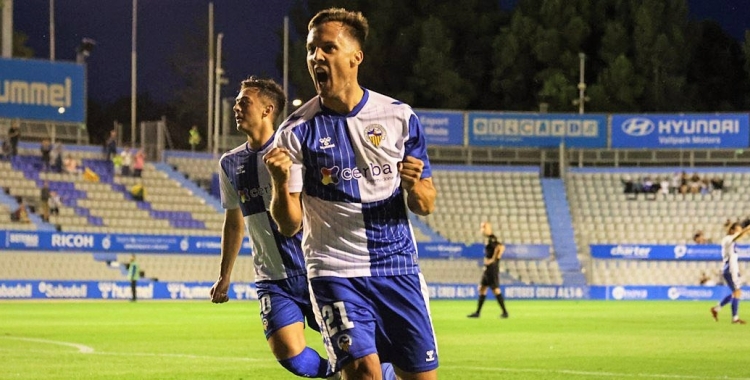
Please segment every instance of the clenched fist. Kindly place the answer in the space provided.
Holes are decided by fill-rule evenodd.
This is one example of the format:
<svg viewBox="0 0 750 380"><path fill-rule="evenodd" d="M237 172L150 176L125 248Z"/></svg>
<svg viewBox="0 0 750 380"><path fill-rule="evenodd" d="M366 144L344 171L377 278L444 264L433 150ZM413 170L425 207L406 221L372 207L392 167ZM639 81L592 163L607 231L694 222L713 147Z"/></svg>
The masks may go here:
<svg viewBox="0 0 750 380"><path fill-rule="evenodd" d="M279 183L284 183L288 182L290 175L290 169L292 165L292 161L288 151L286 149L275 147L263 156L263 160L274 182Z"/></svg>
<svg viewBox="0 0 750 380"><path fill-rule="evenodd" d="M398 169L401 179L403 188L408 191L411 191L415 184L420 181L420 180L424 166L424 162L417 158L410 156L405 156L403 161L398 164Z"/></svg>

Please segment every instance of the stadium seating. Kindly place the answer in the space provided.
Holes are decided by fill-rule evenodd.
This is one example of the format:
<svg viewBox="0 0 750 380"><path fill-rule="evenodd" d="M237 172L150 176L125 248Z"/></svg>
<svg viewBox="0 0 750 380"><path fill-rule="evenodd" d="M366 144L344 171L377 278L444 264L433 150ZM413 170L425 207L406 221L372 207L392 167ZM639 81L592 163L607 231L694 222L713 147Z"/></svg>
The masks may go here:
<svg viewBox="0 0 750 380"><path fill-rule="evenodd" d="M708 275L711 280L718 284L723 282L719 275L722 263L713 261L667 261L645 260L593 260L591 274L590 285L698 285L702 273ZM750 265L746 262L740 261L740 273L749 273Z"/></svg>
<svg viewBox="0 0 750 380"><path fill-rule="evenodd" d="M196 154L195 157L175 156L168 156L167 163L173 166L179 171L185 174L188 178L205 187L208 187L214 174L218 172L218 159L206 158L204 153L200 155Z"/></svg>
<svg viewBox="0 0 750 380"><path fill-rule="evenodd" d="M479 226L482 221L488 221L492 223L496 235L506 243L521 244L551 244L551 234L544 204L539 176L538 172L530 172L498 171L493 168L468 171L461 168L452 169L446 166L433 169L433 181L439 194L436 203L436 211L432 214L422 218L433 230L451 241L469 244L482 242Z"/></svg>
<svg viewBox="0 0 750 380"><path fill-rule="evenodd" d="M694 232L701 230L715 243L724 235L723 224L728 219L745 218L750 195L736 190L750 186L750 171L706 168L698 170L701 175L723 177L726 190L708 195L694 194L657 195L653 201L640 194L634 201L623 194L622 178L627 175L633 178L671 176L678 168L570 170L564 178L580 260L590 285L696 285L702 272L715 276L720 262L641 261L591 259L589 244L689 244ZM50 222L65 231L88 232L219 236L224 216L202 198L151 164L147 164L140 179L114 175L99 151L73 150L67 151L100 176L99 182L86 181L80 175L42 172L37 150L24 148L13 162L0 162L0 187L8 189L10 196L21 196L31 205L38 205L41 182L45 181L64 198L60 214L51 216ZM492 222L496 234L507 244L552 244L550 226L538 172L508 168L434 165L433 180L439 193L436 210L432 215L415 217L430 230L430 235L415 229L417 241L428 242L436 234L450 241L469 245L483 242L478 225L485 220ZM2 279L20 275L51 279L123 279L122 274L83 254L2 254L1 265L7 269L20 264L22 255L31 263L43 261L56 263L59 268L82 267L88 275L58 273L47 264L37 266L27 265L17 274L10 269L0 273ZM141 254L138 259L148 276L166 281L214 281L217 274L218 256ZM563 284L562 277L553 250L551 259L541 260L502 259L500 266L501 284ZM429 282L476 284L483 268L478 260L458 259L420 259L422 270ZM168 162L192 180L208 182L217 170L216 160L205 156L174 155L167 158ZM29 230L38 226L10 222L10 207L0 203L0 229ZM253 281L251 257L241 257L242 264L235 268L234 281ZM147 194L144 203L133 200L128 190L137 183L143 183ZM742 261L741 270L745 274L750 267Z"/></svg>
<svg viewBox="0 0 750 380"><path fill-rule="evenodd" d="M51 216L50 223L60 226L62 231L114 233L215 235L220 233L223 216L199 197L195 196L149 164L145 166L141 178L113 175L111 165L104 161L97 152L72 150L67 153L81 161L83 165L99 175L99 182L89 182L80 175L42 171L38 154L30 149L21 149L19 156L15 158L12 165L4 162L0 167L0 187L9 187L11 196L21 196L33 205L38 205L41 183L46 180L50 182L50 188L60 194L64 205L60 210L60 215ZM146 202L135 202L130 195L129 189L140 181L146 189Z"/></svg>
<svg viewBox="0 0 750 380"><path fill-rule="evenodd" d="M722 173L703 171L703 175L714 175L723 177L729 190L708 195L694 194L672 194L666 195L656 194L654 200L646 200L643 194L633 201L624 195L621 180L625 174L635 178L648 175L655 177L667 175L664 171L619 172L614 170L606 172L572 172L568 174L567 183L568 195L578 243L582 254L588 254L588 244L618 244L629 243L652 244L689 244L695 231L701 230L716 243L725 235L723 228L724 222L728 219L734 220L745 216L740 206L750 202L750 195L732 190L750 185L750 173Z"/></svg>
<svg viewBox="0 0 750 380"><path fill-rule="evenodd" d="M622 180L626 176L636 180L647 176L654 178L670 177L681 169L648 168L638 169L622 169L610 168L606 170L573 170L567 174L567 190L579 251L579 257L588 271L588 283L594 285L697 285L701 272L712 274L718 270L721 263L712 261L701 262L616 260L590 258L589 244L691 244L693 234L700 230L716 244L726 233L723 225L727 219L745 218L750 195L736 190L750 186L750 172L742 171L702 169L697 172L703 177L719 177L724 179L725 190L708 194L656 194L647 198L645 194L625 195ZM743 261L740 272L745 273L747 268Z"/></svg>
<svg viewBox="0 0 750 380"><path fill-rule="evenodd" d="M182 281L215 282L219 274L220 262L220 257L215 255L139 254L137 260L140 267L145 273L145 278L156 278L160 281ZM232 282L253 282L255 278L252 256L240 255L235 262L231 276ZM123 263L129 262L130 254L118 254L117 261Z"/></svg>
<svg viewBox="0 0 750 380"><path fill-rule="evenodd" d="M123 276L119 269L108 267L105 262L95 261L92 254L77 253L41 252L3 252L0 256L0 279L16 280L21 279L44 280L123 280Z"/></svg>

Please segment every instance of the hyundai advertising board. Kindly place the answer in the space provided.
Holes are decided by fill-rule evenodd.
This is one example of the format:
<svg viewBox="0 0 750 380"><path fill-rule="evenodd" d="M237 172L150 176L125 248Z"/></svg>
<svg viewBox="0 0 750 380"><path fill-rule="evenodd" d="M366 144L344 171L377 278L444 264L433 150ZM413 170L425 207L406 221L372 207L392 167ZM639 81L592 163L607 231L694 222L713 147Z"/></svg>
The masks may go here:
<svg viewBox="0 0 750 380"><path fill-rule="evenodd" d="M692 149L701 148L745 148L749 146L750 132L748 125L748 114L693 114L689 115L671 114L655 114L651 115L613 115L611 121L611 148L656 148L675 149L688 148Z"/></svg>
<svg viewBox="0 0 750 380"><path fill-rule="evenodd" d="M85 122L84 71L83 66L79 64L63 62L53 62L37 60L11 59L0 58L0 117L63 122Z"/></svg>
<svg viewBox="0 0 750 380"><path fill-rule="evenodd" d="M589 114L585 115L571 114L538 114L470 112L468 116L469 140L469 145L474 146L548 147L558 147L563 140L568 147L581 148L605 148L607 141L607 120L605 115Z"/></svg>

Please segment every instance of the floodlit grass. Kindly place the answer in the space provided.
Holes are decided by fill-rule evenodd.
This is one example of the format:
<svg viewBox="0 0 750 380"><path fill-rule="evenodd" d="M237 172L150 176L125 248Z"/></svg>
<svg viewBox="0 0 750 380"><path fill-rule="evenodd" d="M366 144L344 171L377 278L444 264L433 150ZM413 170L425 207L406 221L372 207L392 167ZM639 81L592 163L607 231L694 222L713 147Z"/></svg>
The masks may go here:
<svg viewBox="0 0 750 380"><path fill-rule="evenodd" d="M505 321L499 318L499 308L489 297L479 320L465 318L475 305L474 301L432 301L433 319L438 337L441 379L736 379L750 379L750 326L731 325L729 308L723 309L719 323L712 321L708 310L712 302L507 301L511 317ZM114 301L2 301L0 305L0 379L294 379L273 360L263 336L256 302L234 301L219 306L209 302L149 301L134 303ZM322 347L317 333L308 330L308 342L320 352Z"/></svg>

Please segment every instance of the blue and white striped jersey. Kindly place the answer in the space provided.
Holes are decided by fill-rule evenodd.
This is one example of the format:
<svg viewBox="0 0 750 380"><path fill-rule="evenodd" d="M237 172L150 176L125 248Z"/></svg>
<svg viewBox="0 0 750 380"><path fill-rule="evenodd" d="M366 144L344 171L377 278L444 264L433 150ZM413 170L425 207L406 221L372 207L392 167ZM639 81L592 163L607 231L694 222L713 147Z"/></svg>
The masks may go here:
<svg viewBox="0 0 750 380"><path fill-rule="evenodd" d="M255 151L246 143L226 153L221 157L219 175L222 207L226 209L241 208L253 251L253 257L256 281L284 279L306 273L301 245L302 232L289 239L279 233L276 225L268 211L272 192L271 178L261 157L271 148L273 139L269 139L259 151ZM290 189L300 190L302 186L301 181L290 180Z"/></svg>
<svg viewBox="0 0 750 380"><path fill-rule="evenodd" d="M739 276L739 271L738 256L735 239L740 234L734 234L732 235L726 235L721 242L722 249L723 271L730 274L735 284L738 284Z"/></svg>
<svg viewBox="0 0 750 380"><path fill-rule="evenodd" d="M407 208L397 165L408 154L424 161L423 178L432 177L422 126L410 107L391 98L365 89L362 101L347 115L341 115L323 107L318 96L312 99L291 115L277 131L275 145L289 149L295 166L300 166L299 176L303 179L304 186L301 196L304 215L302 244L306 259L309 278L324 276L352 277L383 276L419 273L416 243L407 214Z"/></svg>

